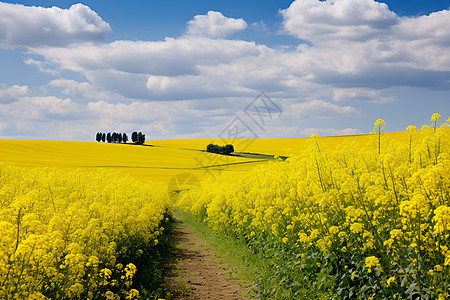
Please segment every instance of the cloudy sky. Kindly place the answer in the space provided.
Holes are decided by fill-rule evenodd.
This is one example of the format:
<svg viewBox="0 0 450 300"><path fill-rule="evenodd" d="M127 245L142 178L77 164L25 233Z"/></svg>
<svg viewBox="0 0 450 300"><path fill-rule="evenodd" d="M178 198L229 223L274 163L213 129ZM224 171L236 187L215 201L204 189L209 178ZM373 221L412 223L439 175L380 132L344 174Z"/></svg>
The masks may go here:
<svg viewBox="0 0 450 300"><path fill-rule="evenodd" d="M420 126L428 122L433 113L438 112L446 119L450 116L450 0L394 0L386 1L360 0L297 0L293 1L253 0L183 0L161 1L86 0L82 4L75 1L0 1L0 138L75 140L94 140L96 131L145 132L148 139L217 137L238 118L258 137L305 137L317 132L320 136L370 132L376 119L385 119L387 132L403 130L409 125ZM246 114L246 109L262 91L266 102L275 104L280 110L260 124Z"/></svg>

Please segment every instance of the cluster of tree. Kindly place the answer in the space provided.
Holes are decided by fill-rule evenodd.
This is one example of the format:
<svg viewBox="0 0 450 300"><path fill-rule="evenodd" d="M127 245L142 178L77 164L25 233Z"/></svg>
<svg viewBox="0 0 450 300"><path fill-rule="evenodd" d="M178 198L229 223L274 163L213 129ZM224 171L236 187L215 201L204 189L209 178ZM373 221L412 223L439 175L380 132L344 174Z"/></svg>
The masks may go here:
<svg viewBox="0 0 450 300"><path fill-rule="evenodd" d="M96 141L100 142L117 143L125 143L128 141L128 137L126 133L118 133L114 132L112 133L108 132L108 133L97 132L96 137Z"/></svg>
<svg viewBox="0 0 450 300"><path fill-rule="evenodd" d="M233 151L234 153L234 149L233 145L229 144L224 146L219 146L212 143L210 143L207 147L206 151L208 152L225 155L230 155Z"/></svg>
<svg viewBox="0 0 450 300"><path fill-rule="evenodd" d="M141 132L133 132L131 138L133 142L139 144L143 144L145 141L145 134L144 134Z"/></svg>

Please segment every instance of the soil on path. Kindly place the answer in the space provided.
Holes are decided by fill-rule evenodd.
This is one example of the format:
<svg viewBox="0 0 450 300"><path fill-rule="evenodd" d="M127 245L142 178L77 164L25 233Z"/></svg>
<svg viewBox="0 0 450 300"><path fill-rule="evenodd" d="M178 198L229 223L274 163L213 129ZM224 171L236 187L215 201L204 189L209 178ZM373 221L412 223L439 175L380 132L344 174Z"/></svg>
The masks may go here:
<svg viewBox="0 0 450 300"><path fill-rule="evenodd" d="M218 256L205 246L204 240L194 233L192 227L188 224L177 221L173 233L176 246L173 255L173 259L169 266L168 276L166 276L166 284L171 292L173 299L234 299L238 300L247 298L241 295L246 291L246 287L241 285L232 279L224 277L224 267L220 267L218 261Z"/></svg>

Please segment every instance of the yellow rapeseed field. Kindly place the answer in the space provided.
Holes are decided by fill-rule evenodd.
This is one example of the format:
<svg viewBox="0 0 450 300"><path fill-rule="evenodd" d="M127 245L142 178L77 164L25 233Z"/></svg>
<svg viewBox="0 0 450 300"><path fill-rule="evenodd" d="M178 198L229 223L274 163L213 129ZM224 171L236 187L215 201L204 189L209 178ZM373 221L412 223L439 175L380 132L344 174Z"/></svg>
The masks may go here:
<svg viewBox="0 0 450 300"><path fill-rule="evenodd" d="M171 211L165 188L150 184L142 184L128 176L120 176L117 172L104 170L84 171L79 170L70 172L45 168L25 168L0 165L0 299L133 299L139 297L139 291L132 286L137 269L134 263L150 256L158 244L158 239L164 232L162 225ZM160 272L150 268L147 272Z"/></svg>
<svg viewBox="0 0 450 300"><path fill-rule="evenodd" d="M164 140L148 141L144 147L131 144L115 144L87 142L32 140L0 140L0 161L9 165L27 167L48 167L66 170L85 169L85 170L102 168L119 171L132 176L142 181L150 181L166 184L177 174L188 172L201 180L208 174L219 174L223 172L242 171L247 171L260 164L266 163L265 158L251 158L216 155L200 151L205 150L208 143L225 144L221 139L180 139L178 140ZM285 156L291 153L298 153L305 148L307 138L285 138L281 139L255 139L245 143L245 147L237 148L235 152L243 152ZM349 139L360 144L366 143L371 135L356 135L352 136L325 137L321 140L325 146L329 147L341 144L344 140ZM401 139L405 136L404 132L387 134Z"/></svg>
<svg viewBox="0 0 450 300"><path fill-rule="evenodd" d="M165 140L158 140L152 141L152 144L170 148L204 150L207 144L212 143L221 145L230 144L234 144L236 152L253 153L272 155L285 156L291 153L298 153L305 149L308 138L268 138L235 140L219 139L187 139ZM358 135L345 135L339 136L321 137L321 143L325 146L329 148L335 147L345 142L347 139L360 145L364 145L371 140L370 134L360 134ZM392 132L385 135L398 140L404 140L407 136L406 132Z"/></svg>
<svg viewBox="0 0 450 300"><path fill-rule="evenodd" d="M221 145L233 142L213 139L150 141L143 145L53 141L0 140L0 299L134 299L145 293L133 284L139 270L146 269L147 281L160 272L156 269L160 240L167 239L165 227L175 204L206 221L213 228L244 240L252 251L269 259L271 266L256 279L260 284L262 296L278 299L313 298L404 299L422 297L441 300L449 297L450 279L450 129L447 123L441 124L439 114L433 114L430 125L418 130L412 125L404 132L384 134L384 120L376 120L373 133L367 135L298 139L256 139L235 148L236 152L267 154L243 157L212 154L203 151L210 142ZM271 281L277 282L270 289L263 286ZM289 156L285 161L278 156Z"/></svg>
<svg viewBox="0 0 450 300"><path fill-rule="evenodd" d="M90 142L50 141L4 140L0 140L0 161L9 165L27 167L47 167L68 170L82 169L93 170L100 168L119 171L144 181L158 182L167 184L171 178L180 173L187 171L200 178L211 172L215 173L223 171L240 170L249 170L256 164L261 163L261 160L217 155L194 150L185 150L182 145L175 147L153 146L153 142L147 142L146 146L141 146L130 144L110 144Z"/></svg>
<svg viewBox="0 0 450 300"><path fill-rule="evenodd" d="M384 134L385 125L383 120L376 120L372 135L357 136L366 143L356 143L353 136L337 145L332 142L337 139L314 136L307 140L298 154L293 154L285 161L280 160L259 166L245 174L226 174L218 180L208 179L203 182L201 191L185 191L179 204L187 211L199 216L215 229L243 239L253 251L271 261L270 272L262 270L258 282L276 281L273 286L263 289L264 296L279 299L329 298L340 299L448 299L450 291L450 131L448 123L440 123L440 115L436 113L431 117L431 126L425 125L420 131L411 125L405 133L392 135Z"/></svg>

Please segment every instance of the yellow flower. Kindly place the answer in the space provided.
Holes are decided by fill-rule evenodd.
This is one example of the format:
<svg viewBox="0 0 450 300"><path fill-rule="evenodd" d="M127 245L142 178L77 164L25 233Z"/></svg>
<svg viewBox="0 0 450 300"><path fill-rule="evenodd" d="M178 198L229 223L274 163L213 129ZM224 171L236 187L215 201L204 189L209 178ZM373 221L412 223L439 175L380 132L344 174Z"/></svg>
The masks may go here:
<svg viewBox="0 0 450 300"><path fill-rule="evenodd" d="M345 239L347 237L347 233L343 231L340 231L338 235L340 239Z"/></svg>
<svg viewBox="0 0 450 300"><path fill-rule="evenodd" d="M380 272L384 272L383 271L378 258L374 256L370 256L365 259L365 266L368 270L368 273L370 273L372 272L372 268L374 268L380 271Z"/></svg>
<svg viewBox="0 0 450 300"><path fill-rule="evenodd" d="M381 119L379 119L375 121L373 131L375 132L380 131L385 129L385 121Z"/></svg>
<svg viewBox="0 0 450 300"><path fill-rule="evenodd" d="M139 291L135 289L131 289L128 294L126 298L127 299L132 299L139 298Z"/></svg>
<svg viewBox="0 0 450 300"><path fill-rule="evenodd" d="M136 273L137 269L135 265L131 263L129 263L125 268L125 276L127 280L130 280L134 275Z"/></svg>
<svg viewBox="0 0 450 300"><path fill-rule="evenodd" d="M363 224L355 222L356 223L353 223L350 227L351 232L355 233L359 233L363 231Z"/></svg>
<svg viewBox="0 0 450 300"><path fill-rule="evenodd" d="M447 293L440 293L438 296L438 300L444 300L448 299L449 294Z"/></svg>
<svg viewBox="0 0 450 300"><path fill-rule="evenodd" d="M450 206L442 205L438 207L434 210L435 217L434 215L433 220L435 223L434 230L434 234L437 235L443 234L446 231L450 231Z"/></svg>
<svg viewBox="0 0 450 300"><path fill-rule="evenodd" d="M441 265L435 265L434 270L438 272L442 272L443 268Z"/></svg>
<svg viewBox="0 0 450 300"><path fill-rule="evenodd" d="M439 113L434 113L431 118L431 121L436 121L441 117Z"/></svg>
<svg viewBox="0 0 450 300"><path fill-rule="evenodd" d="M445 255L445 259L444 266L449 266L450 264L450 251L447 251Z"/></svg>
<svg viewBox="0 0 450 300"><path fill-rule="evenodd" d="M390 233L391 237L395 239L395 238L399 238L401 237L403 233L402 234L402 230L398 229L392 229Z"/></svg>
<svg viewBox="0 0 450 300"><path fill-rule="evenodd" d="M76 298L74 297L79 297L81 293L82 293L84 289L82 285L80 283L76 283L72 285L71 285L68 291L68 295L71 297Z"/></svg>
<svg viewBox="0 0 450 300"><path fill-rule="evenodd" d="M389 287L391 283L395 283L396 282L396 278L397 277L394 276L390 277L387 281L387 286Z"/></svg>
<svg viewBox="0 0 450 300"><path fill-rule="evenodd" d="M110 269L106 268L102 269L100 272L100 276L106 279L109 279L111 277L112 273L112 271Z"/></svg>
<svg viewBox="0 0 450 300"><path fill-rule="evenodd" d="M333 234L337 234L339 232L339 228L337 226L333 226L329 228L330 233Z"/></svg>

